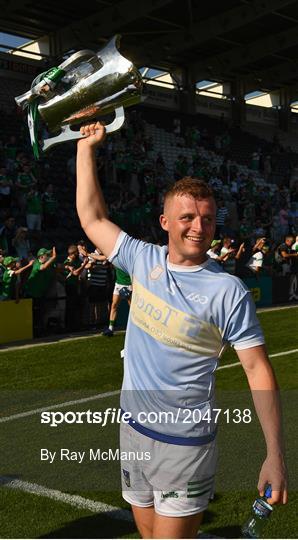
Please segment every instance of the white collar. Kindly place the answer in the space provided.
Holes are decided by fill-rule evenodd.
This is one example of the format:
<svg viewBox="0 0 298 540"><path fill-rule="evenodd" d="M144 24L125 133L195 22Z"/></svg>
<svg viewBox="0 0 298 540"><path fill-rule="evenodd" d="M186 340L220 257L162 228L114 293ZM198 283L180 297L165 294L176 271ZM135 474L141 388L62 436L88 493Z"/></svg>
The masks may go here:
<svg viewBox="0 0 298 540"><path fill-rule="evenodd" d="M183 265L179 265L172 263L169 262L169 256L167 256L167 267L170 271L177 272L182 272L187 273L200 271L204 268L209 264L210 260L209 256L206 257L208 257L206 261L205 261L200 265L187 266Z"/></svg>

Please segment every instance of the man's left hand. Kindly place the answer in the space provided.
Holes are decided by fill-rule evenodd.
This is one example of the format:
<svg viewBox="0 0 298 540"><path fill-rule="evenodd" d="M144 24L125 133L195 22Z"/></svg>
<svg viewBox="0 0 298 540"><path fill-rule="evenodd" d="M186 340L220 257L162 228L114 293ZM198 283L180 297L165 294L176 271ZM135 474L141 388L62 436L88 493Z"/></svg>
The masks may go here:
<svg viewBox="0 0 298 540"><path fill-rule="evenodd" d="M264 462L261 469L259 477L258 488L261 497L263 496L267 485L270 484L272 489L272 498L267 499L269 504L286 504L288 500L287 483L287 471L283 456L282 455L272 456L269 455Z"/></svg>

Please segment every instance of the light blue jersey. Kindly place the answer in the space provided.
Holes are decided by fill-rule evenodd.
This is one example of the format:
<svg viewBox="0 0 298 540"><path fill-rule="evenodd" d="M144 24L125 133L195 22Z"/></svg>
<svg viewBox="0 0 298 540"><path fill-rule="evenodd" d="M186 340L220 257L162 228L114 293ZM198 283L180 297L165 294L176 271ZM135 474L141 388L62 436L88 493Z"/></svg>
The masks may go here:
<svg viewBox="0 0 298 540"><path fill-rule="evenodd" d="M256 316L255 306L250 293L241 280L225 272L213 259L209 259L200 266L178 266L167 262L168 250L166 246L162 247L136 240L121 232L109 260L132 277L133 291L124 352L124 377L121 398L122 409L131 413L135 423L131 423L132 427L154 438L177 444L202 444L215 437L215 428L212 422L198 420L200 415L214 407L214 375L221 353L228 344L238 350L264 344L263 334ZM171 412L168 419L154 422L145 421L145 413ZM144 412L140 427L139 412ZM184 411L197 411L195 416ZM149 416L154 420L154 413Z"/></svg>

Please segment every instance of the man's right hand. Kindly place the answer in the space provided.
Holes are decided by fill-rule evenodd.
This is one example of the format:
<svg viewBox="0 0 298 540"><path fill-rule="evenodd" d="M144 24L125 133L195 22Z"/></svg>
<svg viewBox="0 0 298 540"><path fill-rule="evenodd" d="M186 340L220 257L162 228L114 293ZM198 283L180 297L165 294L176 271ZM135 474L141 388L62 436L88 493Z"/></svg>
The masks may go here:
<svg viewBox="0 0 298 540"><path fill-rule="evenodd" d="M92 123L81 126L80 130L81 134L85 135L85 137L78 140L78 148L89 147L93 147L97 146L104 141L106 135L105 131L105 127L99 122L95 122L97 123Z"/></svg>

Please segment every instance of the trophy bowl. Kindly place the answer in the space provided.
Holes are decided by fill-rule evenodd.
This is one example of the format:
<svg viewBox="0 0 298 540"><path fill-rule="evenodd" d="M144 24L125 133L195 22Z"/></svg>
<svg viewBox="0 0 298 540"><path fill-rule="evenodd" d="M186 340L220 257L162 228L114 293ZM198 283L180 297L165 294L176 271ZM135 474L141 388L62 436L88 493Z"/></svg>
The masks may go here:
<svg viewBox="0 0 298 540"><path fill-rule="evenodd" d="M28 107L28 123L32 147L35 157L39 158L39 150L46 151L55 145L84 137L79 131L76 131L71 127L114 112L116 118L105 128L108 134L121 128L125 119L125 108L140 102L142 89L142 76L130 60L121 55L119 48L121 36L116 35L100 50L96 53L90 50L83 50L75 53L57 67L52 68L35 78L29 91L15 98L17 104L24 109ZM41 126L54 136L44 137L44 131Z"/></svg>

